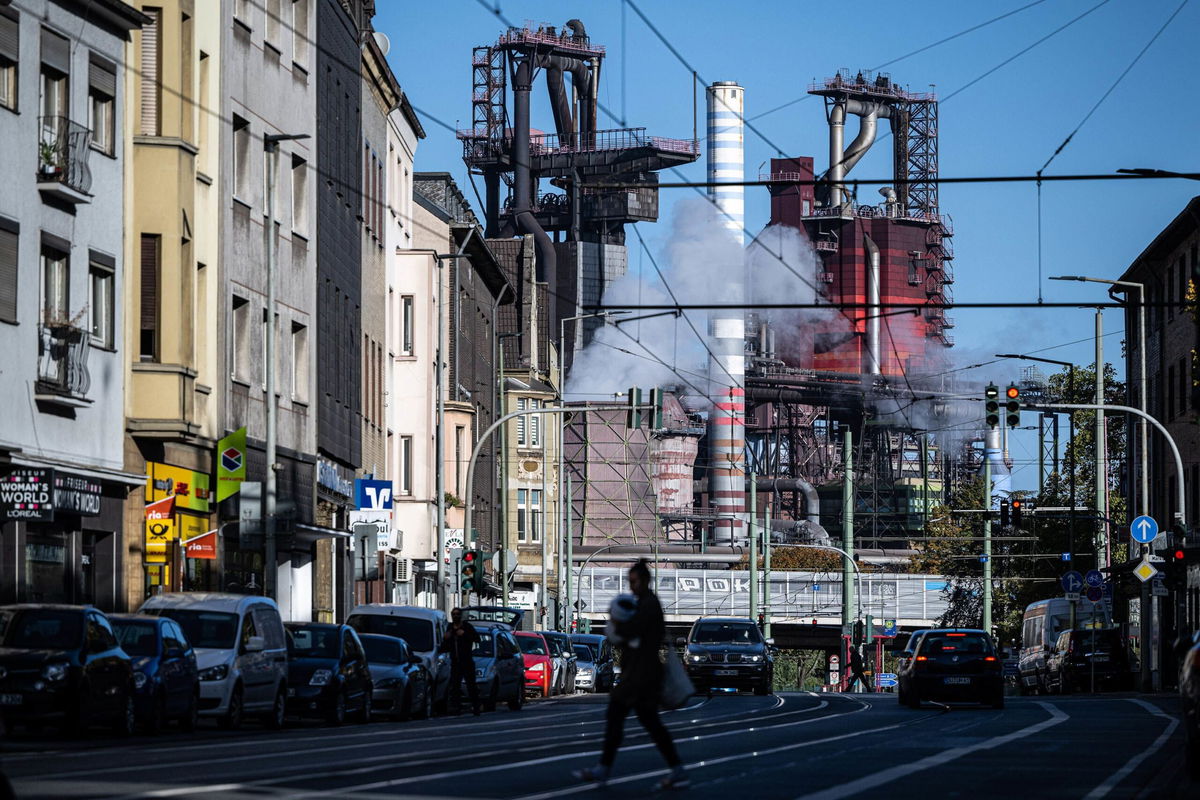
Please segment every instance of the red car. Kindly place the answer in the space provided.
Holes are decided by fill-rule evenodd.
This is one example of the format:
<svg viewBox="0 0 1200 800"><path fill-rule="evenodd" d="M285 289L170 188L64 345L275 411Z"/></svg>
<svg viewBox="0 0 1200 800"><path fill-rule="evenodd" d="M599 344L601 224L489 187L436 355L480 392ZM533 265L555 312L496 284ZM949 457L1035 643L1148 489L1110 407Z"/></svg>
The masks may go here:
<svg viewBox="0 0 1200 800"><path fill-rule="evenodd" d="M538 692L543 697L550 697L553 686L553 660L552 651L542 635L534 632L516 632L516 637L522 651L525 671L525 692Z"/></svg>

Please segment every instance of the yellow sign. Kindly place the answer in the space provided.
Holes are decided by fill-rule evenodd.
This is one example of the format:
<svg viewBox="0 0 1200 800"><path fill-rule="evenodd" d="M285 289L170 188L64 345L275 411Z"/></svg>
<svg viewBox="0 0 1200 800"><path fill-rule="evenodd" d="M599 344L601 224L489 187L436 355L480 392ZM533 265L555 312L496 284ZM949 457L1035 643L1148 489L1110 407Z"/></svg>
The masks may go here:
<svg viewBox="0 0 1200 800"><path fill-rule="evenodd" d="M173 510L174 498L168 497L146 506L145 521L145 562L150 563L167 563L169 559L170 542L176 539L175 520Z"/></svg>
<svg viewBox="0 0 1200 800"><path fill-rule="evenodd" d="M1133 571L1134 575L1138 577L1143 583L1154 577L1159 572L1153 565L1146 561L1142 561Z"/></svg>
<svg viewBox="0 0 1200 800"><path fill-rule="evenodd" d="M210 510L210 476L206 473L154 462L147 462L148 478L146 488L146 501L155 501L174 496L177 509L207 514Z"/></svg>

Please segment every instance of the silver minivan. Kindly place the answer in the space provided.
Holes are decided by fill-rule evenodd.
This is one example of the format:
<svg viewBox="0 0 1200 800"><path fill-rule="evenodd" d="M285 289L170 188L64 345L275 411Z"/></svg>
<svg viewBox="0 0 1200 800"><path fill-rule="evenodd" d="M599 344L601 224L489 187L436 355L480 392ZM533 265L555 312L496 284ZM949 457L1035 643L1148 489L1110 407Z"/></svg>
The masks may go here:
<svg viewBox="0 0 1200 800"><path fill-rule="evenodd" d="M222 727L232 729L240 727L246 715L258 715L270 728L282 727L286 710L286 684L288 671L286 637L278 609L274 601L266 597L219 593L182 592L161 594L148 599L138 612L145 614L168 617L179 623L195 649L200 681L200 715L216 718Z"/></svg>
<svg viewBox="0 0 1200 800"><path fill-rule="evenodd" d="M347 618L347 624L361 634L375 634L393 636L405 640L411 652L421 658L431 681L430 689L435 708L439 711L444 710L448 694L451 667L448 654L438 652L449 623L445 613L436 609L380 603L370 603L357 605Z"/></svg>

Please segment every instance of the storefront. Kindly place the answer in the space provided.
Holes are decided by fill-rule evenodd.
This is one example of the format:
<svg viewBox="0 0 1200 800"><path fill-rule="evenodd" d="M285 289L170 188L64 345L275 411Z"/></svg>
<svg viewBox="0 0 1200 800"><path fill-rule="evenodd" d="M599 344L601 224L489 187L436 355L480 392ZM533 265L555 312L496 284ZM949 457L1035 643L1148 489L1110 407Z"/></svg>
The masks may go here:
<svg viewBox="0 0 1200 800"><path fill-rule="evenodd" d="M194 543L212 537L218 537L211 508L210 477L208 473L156 462L147 462L145 490L146 515L144 561L147 592L163 591L220 590L220 565L216 559L196 556L208 552L195 547ZM188 543L193 543L190 556Z"/></svg>

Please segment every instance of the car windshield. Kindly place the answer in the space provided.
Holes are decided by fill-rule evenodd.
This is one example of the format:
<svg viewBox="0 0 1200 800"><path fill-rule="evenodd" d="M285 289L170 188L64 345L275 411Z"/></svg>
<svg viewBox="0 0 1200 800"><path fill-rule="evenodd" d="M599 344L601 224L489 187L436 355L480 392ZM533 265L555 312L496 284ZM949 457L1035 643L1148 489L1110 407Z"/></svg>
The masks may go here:
<svg viewBox="0 0 1200 800"><path fill-rule="evenodd" d="M9 647L36 649L69 649L81 646L83 635L83 614L75 611L43 609L21 610L6 627L4 645Z"/></svg>
<svg viewBox="0 0 1200 800"><path fill-rule="evenodd" d="M477 628L478 640L472 644L472 656L487 658L493 657L495 647L493 633L488 629Z"/></svg>
<svg viewBox="0 0 1200 800"><path fill-rule="evenodd" d="M930 657L946 655L993 655L991 644L986 635L967 633L932 633L927 635L922 639L918 654Z"/></svg>
<svg viewBox="0 0 1200 800"><path fill-rule="evenodd" d="M384 638L363 637L362 639L368 664L400 664L402 653L401 643L395 640Z"/></svg>
<svg viewBox="0 0 1200 800"><path fill-rule="evenodd" d="M158 653L156 624L148 621L135 621L109 618L121 648L130 656L154 656Z"/></svg>
<svg viewBox="0 0 1200 800"><path fill-rule="evenodd" d="M145 613L169 617L179 623L192 646L196 648L221 649L233 649L236 645L236 638L238 627L238 616L232 613L170 608L172 609L147 609Z"/></svg>
<svg viewBox="0 0 1200 800"><path fill-rule="evenodd" d="M545 656L547 652L542 638L533 636L517 636L522 652L525 654Z"/></svg>
<svg viewBox="0 0 1200 800"><path fill-rule="evenodd" d="M573 648L577 658L581 661L591 662L595 660L592 651L588 646L576 644Z"/></svg>
<svg viewBox="0 0 1200 800"><path fill-rule="evenodd" d="M727 622L705 622L697 625L692 636L692 642L705 644L716 643L748 644L757 643L761 641L757 628L751 623Z"/></svg>
<svg viewBox="0 0 1200 800"><path fill-rule="evenodd" d="M433 626L428 620L406 617L375 614L357 614L350 617L347 623L359 633L379 634L404 639L414 652L428 652L434 650L433 635Z"/></svg>
<svg viewBox="0 0 1200 800"><path fill-rule="evenodd" d="M315 626L289 626L287 626L289 654L295 658L339 658L341 630L335 627Z"/></svg>

